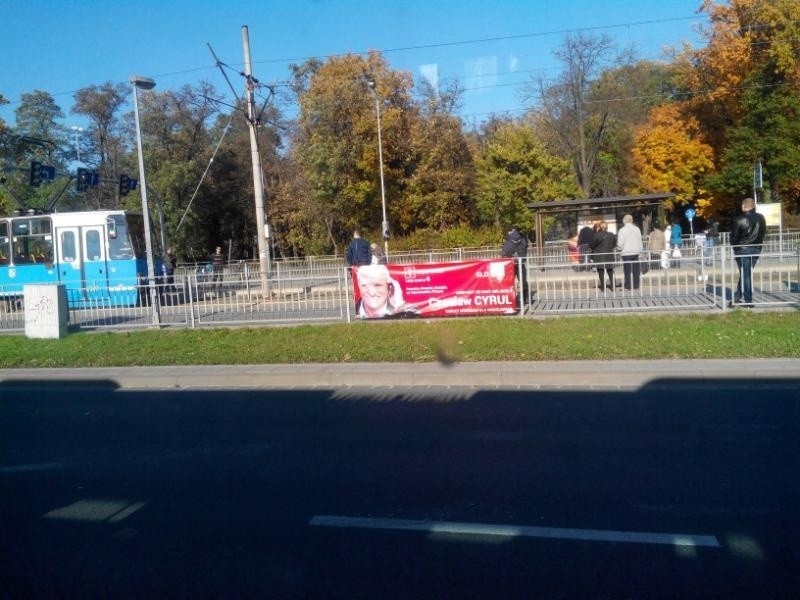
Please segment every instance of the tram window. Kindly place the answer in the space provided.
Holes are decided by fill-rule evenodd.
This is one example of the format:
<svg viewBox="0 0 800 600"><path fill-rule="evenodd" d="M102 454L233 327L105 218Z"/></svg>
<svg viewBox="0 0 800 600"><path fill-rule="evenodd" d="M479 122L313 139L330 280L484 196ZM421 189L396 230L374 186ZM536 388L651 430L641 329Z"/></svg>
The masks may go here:
<svg viewBox="0 0 800 600"><path fill-rule="evenodd" d="M12 221L12 230L14 236L27 236L30 231L30 224L28 219L20 219Z"/></svg>
<svg viewBox="0 0 800 600"><path fill-rule="evenodd" d="M90 230L86 232L86 260L91 261L97 261L101 260L102 256L100 233L96 230Z"/></svg>
<svg viewBox="0 0 800 600"><path fill-rule="evenodd" d="M0 265L8 265L11 256L9 232L8 229L8 223L4 222L0 222Z"/></svg>
<svg viewBox="0 0 800 600"><path fill-rule="evenodd" d="M53 255L52 224L50 219L46 217L33 217L35 218L16 219L12 220L13 264L32 264L36 263L51 264Z"/></svg>
<svg viewBox="0 0 800 600"><path fill-rule="evenodd" d="M45 235L51 233L51 223L50 219L44 218L35 218L30 220L30 231L31 235Z"/></svg>
<svg viewBox="0 0 800 600"><path fill-rule="evenodd" d="M72 231L62 231L61 234L60 244L61 250L61 257L64 262L74 262L77 254L76 249L76 244L75 233Z"/></svg>

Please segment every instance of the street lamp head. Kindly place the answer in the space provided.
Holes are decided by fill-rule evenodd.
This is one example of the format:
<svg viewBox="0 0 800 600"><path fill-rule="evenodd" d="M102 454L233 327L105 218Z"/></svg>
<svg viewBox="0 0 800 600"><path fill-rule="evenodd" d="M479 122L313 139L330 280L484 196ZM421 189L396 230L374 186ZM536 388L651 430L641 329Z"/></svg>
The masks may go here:
<svg viewBox="0 0 800 600"><path fill-rule="evenodd" d="M376 84L375 79L371 76L367 76L366 78L366 82L369 87L373 90L375 90Z"/></svg>
<svg viewBox="0 0 800 600"><path fill-rule="evenodd" d="M151 78L139 75L131 75L129 78L130 82L136 87L140 89L146 90L150 90L154 88L156 84L155 81Z"/></svg>

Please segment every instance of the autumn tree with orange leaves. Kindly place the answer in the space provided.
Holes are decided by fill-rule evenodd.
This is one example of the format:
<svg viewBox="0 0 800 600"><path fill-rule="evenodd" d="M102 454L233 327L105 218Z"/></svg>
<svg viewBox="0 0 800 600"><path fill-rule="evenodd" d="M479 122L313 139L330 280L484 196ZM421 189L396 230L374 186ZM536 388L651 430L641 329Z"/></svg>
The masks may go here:
<svg viewBox="0 0 800 600"><path fill-rule="evenodd" d="M713 147L716 173L708 178L707 185L715 197L718 210L734 212L742 195L752 195L752 169L756 161L762 162L765 178L765 196L782 202L785 210L800 211L800 4L795 0L732 0L722 3L705 0L700 9L709 15L710 27L706 33L707 47L685 52L676 63L686 94L685 109L697 118L703 139Z"/></svg>
<svg viewBox="0 0 800 600"><path fill-rule="evenodd" d="M693 205L701 216L708 216L712 201L703 185L704 178L713 168L713 150L699 138L699 124L695 118L682 116L676 104L666 104L652 109L648 123L637 130L632 151L634 167L638 174L638 183L631 193L642 193L656 190L673 192L675 197L665 202L665 209L671 213L687 205Z"/></svg>

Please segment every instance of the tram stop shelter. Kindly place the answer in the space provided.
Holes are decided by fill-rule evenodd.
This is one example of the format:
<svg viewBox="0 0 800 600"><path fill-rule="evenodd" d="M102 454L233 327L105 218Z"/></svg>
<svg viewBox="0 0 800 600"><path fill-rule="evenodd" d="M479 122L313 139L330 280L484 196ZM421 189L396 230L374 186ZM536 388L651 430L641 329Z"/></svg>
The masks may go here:
<svg viewBox="0 0 800 600"><path fill-rule="evenodd" d="M560 200L530 203L526 205L534 214L535 242L538 253L542 254L546 241L566 240L576 235L580 227L598 220L606 221L611 231L616 231L616 224L621 222L625 214L633 215L635 223L640 226L644 234L649 233L652 224L666 225L665 218L664 201L675 196L674 193L664 192L647 194L583 199Z"/></svg>

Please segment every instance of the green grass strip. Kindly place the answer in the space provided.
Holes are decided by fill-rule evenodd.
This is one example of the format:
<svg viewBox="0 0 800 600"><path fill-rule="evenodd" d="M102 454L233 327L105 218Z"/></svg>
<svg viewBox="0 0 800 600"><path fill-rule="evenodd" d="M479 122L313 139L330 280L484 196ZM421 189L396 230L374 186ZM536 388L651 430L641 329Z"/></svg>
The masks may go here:
<svg viewBox="0 0 800 600"><path fill-rule="evenodd" d="M590 360L605 359L769 358L800 357L800 311L762 313L736 310L723 315L674 315L573 317L540 319L496 318L422 320L253 328L154 330L118 332L76 332L55 340L28 339L22 335L0 335L0 368L173 365L381 362Z"/></svg>

